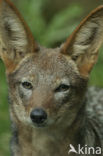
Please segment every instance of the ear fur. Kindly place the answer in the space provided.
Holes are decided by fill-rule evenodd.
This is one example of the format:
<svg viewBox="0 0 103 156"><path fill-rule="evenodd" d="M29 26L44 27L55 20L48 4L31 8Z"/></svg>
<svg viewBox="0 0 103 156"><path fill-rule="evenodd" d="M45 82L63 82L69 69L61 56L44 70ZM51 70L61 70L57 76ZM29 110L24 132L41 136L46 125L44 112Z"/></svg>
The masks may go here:
<svg viewBox="0 0 103 156"><path fill-rule="evenodd" d="M103 6L99 6L99 7L92 11L80 24L77 28L67 40L62 49L61 52L66 55L70 55L68 56L71 57L72 61L73 59L77 65L81 75L88 76L93 66L96 62L98 57L98 51L103 42Z"/></svg>
<svg viewBox="0 0 103 156"><path fill-rule="evenodd" d="M1 58L4 62L8 71L8 72L14 70L16 66L21 60L23 58L30 53L31 53L37 50L37 45L35 41L34 43L34 39L31 32L26 24L23 19L19 12L13 4L8 0L0 0L0 56Z"/></svg>

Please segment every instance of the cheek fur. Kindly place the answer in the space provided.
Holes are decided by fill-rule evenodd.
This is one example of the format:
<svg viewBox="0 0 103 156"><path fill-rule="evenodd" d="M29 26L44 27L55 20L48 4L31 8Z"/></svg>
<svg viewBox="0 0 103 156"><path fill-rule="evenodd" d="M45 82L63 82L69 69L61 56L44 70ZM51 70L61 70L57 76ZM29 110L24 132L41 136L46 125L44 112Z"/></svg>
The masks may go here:
<svg viewBox="0 0 103 156"><path fill-rule="evenodd" d="M18 88L19 94L19 95L23 100L27 100L30 99L30 98L32 94L32 90L28 90L24 88L21 86Z"/></svg>
<svg viewBox="0 0 103 156"><path fill-rule="evenodd" d="M70 97L71 98L71 89L65 92L59 92L55 94L55 100L57 104L57 106L63 106L68 102L69 102Z"/></svg>

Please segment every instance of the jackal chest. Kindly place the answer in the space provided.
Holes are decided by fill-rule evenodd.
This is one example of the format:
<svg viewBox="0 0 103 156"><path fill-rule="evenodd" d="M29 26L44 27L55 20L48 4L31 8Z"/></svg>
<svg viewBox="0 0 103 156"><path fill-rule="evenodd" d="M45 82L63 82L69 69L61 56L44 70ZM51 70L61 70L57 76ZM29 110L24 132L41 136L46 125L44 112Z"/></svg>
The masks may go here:
<svg viewBox="0 0 103 156"><path fill-rule="evenodd" d="M56 140L56 138L51 136L48 136L44 134L45 135L39 135L39 136L36 134L32 134L32 138L31 142L28 142L24 140L27 138L23 138L23 139L21 143L21 147L20 145L21 151L20 149L21 156L68 156L68 142L67 144L64 139L64 142Z"/></svg>

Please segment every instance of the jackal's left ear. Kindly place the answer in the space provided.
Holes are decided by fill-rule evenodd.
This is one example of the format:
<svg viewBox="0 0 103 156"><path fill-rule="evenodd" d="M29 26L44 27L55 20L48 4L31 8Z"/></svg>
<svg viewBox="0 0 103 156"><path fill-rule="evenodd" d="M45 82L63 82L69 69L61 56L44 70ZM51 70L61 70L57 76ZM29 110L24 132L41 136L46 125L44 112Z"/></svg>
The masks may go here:
<svg viewBox="0 0 103 156"><path fill-rule="evenodd" d="M19 12L13 4L8 0L0 0L0 56L4 63L8 72L10 72L14 70L15 68L24 57L28 55L28 53L32 53L33 52L37 49L37 45L35 41L34 43L34 39L31 32L23 19Z"/></svg>
<svg viewBox="0 0 103 156"><path fill-rule="evenodd" d="M81 74L82 75L87 76L90 72L94 64L96 63L98 55L98 51L100 47L103 42L103 6L101 6L91 12L80 24L70 37L67 40L67 41L64 45L62 49L62 53L67 54L75 61Z"/></svg>

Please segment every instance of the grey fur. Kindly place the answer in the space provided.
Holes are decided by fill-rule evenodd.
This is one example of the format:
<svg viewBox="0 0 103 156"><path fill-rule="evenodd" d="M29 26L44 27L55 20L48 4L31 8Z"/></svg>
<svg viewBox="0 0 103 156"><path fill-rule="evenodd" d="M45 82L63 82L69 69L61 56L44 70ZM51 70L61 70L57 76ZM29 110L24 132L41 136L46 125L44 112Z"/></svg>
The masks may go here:
<svg viewBox="0 0 103 156"><path fill-rule="evenodd" d="M92 12L85 18L66 42L59 48L49 49L39 46L34 40L32 35L27 26L12 3L7 0L1 0L0 3L0 56L4 63L6 68L6 72L9 89L10 109L10 114L12 125L12 131L13 135L11 143L12 156L68 156L69 145L73 145L77 151L79 143L81 146L100 147L103 149L103 89L97 89L93 87L87 90L87 86L90 72L93 66L96 62L99 49L103 42L103 6L101 6ZM31 116L31 112L37 108L45 110L47 117L43 124L39 124L32 121ZM78 154L70 153L69 156L73 156L77 155L82 156L97 156L99 154ZM99 155L103 156L103 151ZM23 83L26 82L26 85Z"/></svg>

